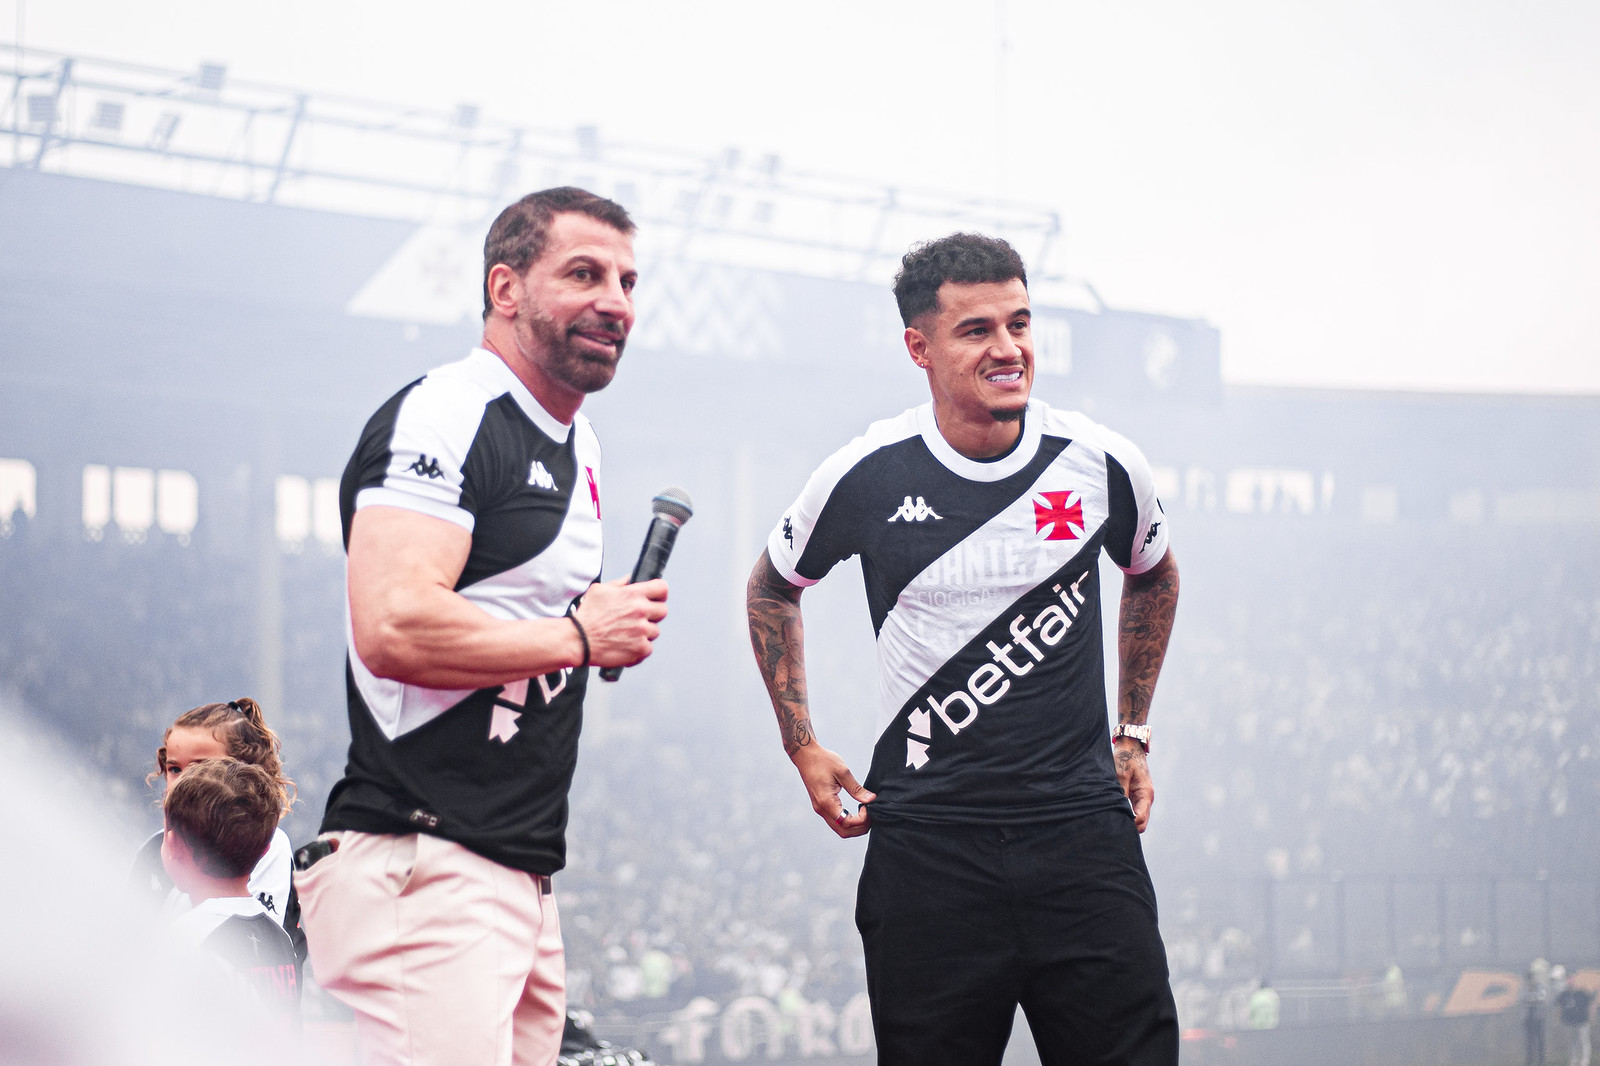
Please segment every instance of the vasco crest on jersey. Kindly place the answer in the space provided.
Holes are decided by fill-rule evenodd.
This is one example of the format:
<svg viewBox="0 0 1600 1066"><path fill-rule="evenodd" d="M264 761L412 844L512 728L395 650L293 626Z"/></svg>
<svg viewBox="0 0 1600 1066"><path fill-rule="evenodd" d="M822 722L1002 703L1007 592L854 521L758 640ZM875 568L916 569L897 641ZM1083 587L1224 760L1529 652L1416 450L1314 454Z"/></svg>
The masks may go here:
<svg viewBox="0 0 1600 1066"><path fill-rule="evenodd" d="M1077 540L1082 538L1086 528L1086 524L1081 496L1074 490L1041 491L1034 494L1032 501L1035 519L1035 531L1043 540Z"/></svg>

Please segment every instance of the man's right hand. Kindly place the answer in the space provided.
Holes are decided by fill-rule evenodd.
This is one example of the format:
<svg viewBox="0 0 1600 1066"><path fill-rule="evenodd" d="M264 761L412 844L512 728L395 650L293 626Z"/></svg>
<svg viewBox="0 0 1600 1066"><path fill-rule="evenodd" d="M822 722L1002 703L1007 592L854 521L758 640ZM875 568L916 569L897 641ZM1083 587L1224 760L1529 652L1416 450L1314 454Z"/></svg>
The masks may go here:
<svg viewBox="0 0 1600 1066"><path fill-rule="evenodd" d="M809 792L813 808L841 839L864 835L871 828L867 805L877 797L860 785L842 758L832 751L817 745L813 742L795 751L791 757ZM863 805L854 814L846 814L840 796L842 790Z"/></svg>
<svg viewBox="0 0 1600 1066"><path fill-rule="evenodd" d="M443 689L479 689L541 675L582 662L582 643L572 621L565 617L510 620L494 617L453 590L471 550L471 534L453 522L407 509L380 505L360 509L352 521L347 572L352 629L356 654L374 675L411 684ZM597 666L632 666L649 655L666 612L667 584L660 579L631 585L624 581L589 586L577 613L589 644L590 662Z"/></svg>
<svg viewBox="0 0 1600 1066"><path fill-rule="evenodd" d="M668 583L660 578L633 584L623 579L591 585L579 602L576 615L588 639L591 665L598 667L628 667L636 665L651 654L654 641L660 634L659 624L667 614Z"/></svg>

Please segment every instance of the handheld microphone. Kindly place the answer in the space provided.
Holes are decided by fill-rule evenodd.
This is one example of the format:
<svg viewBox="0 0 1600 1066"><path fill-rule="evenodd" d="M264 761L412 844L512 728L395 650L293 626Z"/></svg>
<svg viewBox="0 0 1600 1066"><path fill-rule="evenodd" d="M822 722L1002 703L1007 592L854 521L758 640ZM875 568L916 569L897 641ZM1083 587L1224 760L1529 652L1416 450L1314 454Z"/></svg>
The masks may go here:
<svg viewBox="0 0 1600 1066"><path fill-rule="evenodd" d="M639 556L630 578L630 583L652 580L661 576L674 545L678 530L692 515L692 501L687 491L680 486L669 486L656 494L651 503L653 515ZM599 672L602 680L613 682L620 678L623 667L604 667Z"/></svg>

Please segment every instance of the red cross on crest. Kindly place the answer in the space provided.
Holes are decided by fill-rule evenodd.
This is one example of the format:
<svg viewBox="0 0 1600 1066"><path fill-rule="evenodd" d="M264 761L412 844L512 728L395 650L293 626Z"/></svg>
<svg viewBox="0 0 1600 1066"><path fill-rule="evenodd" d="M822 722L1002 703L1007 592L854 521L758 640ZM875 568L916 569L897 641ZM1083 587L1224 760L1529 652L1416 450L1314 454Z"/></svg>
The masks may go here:
<svg viewBox="0 0 1600 1066"><path fill-rule="evenodd" d="M1081 500L1074 491L1041 492L1033 502L1036 521L1036 533L1049 527L1050 531L1045 538L1049 540L1076 540L1082 535L1085 525Z"/></svg>

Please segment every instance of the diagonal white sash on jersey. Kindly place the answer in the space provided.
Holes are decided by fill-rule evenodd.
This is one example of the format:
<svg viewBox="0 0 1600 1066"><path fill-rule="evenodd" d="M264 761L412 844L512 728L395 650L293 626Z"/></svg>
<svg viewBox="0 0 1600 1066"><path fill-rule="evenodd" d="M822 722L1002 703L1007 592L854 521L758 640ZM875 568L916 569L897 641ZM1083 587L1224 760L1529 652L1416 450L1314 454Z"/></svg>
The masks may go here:
<svg viewBox="0 0 1600 1066"><path fill-rule="evenodd" d="M902 712L907 701L946 663L995 620L996 615L1071 560L1106 521L1109 508L1103 470L1090 450L1072 444L1015 500L929 566L906 586L888 613L878 635L880 715L886 726ZM1048 540L1049 529L1038 529L1036 503L1049 506L1042 493L1072 492L1082 508L1083 527L1074 539Z"/></svg>

